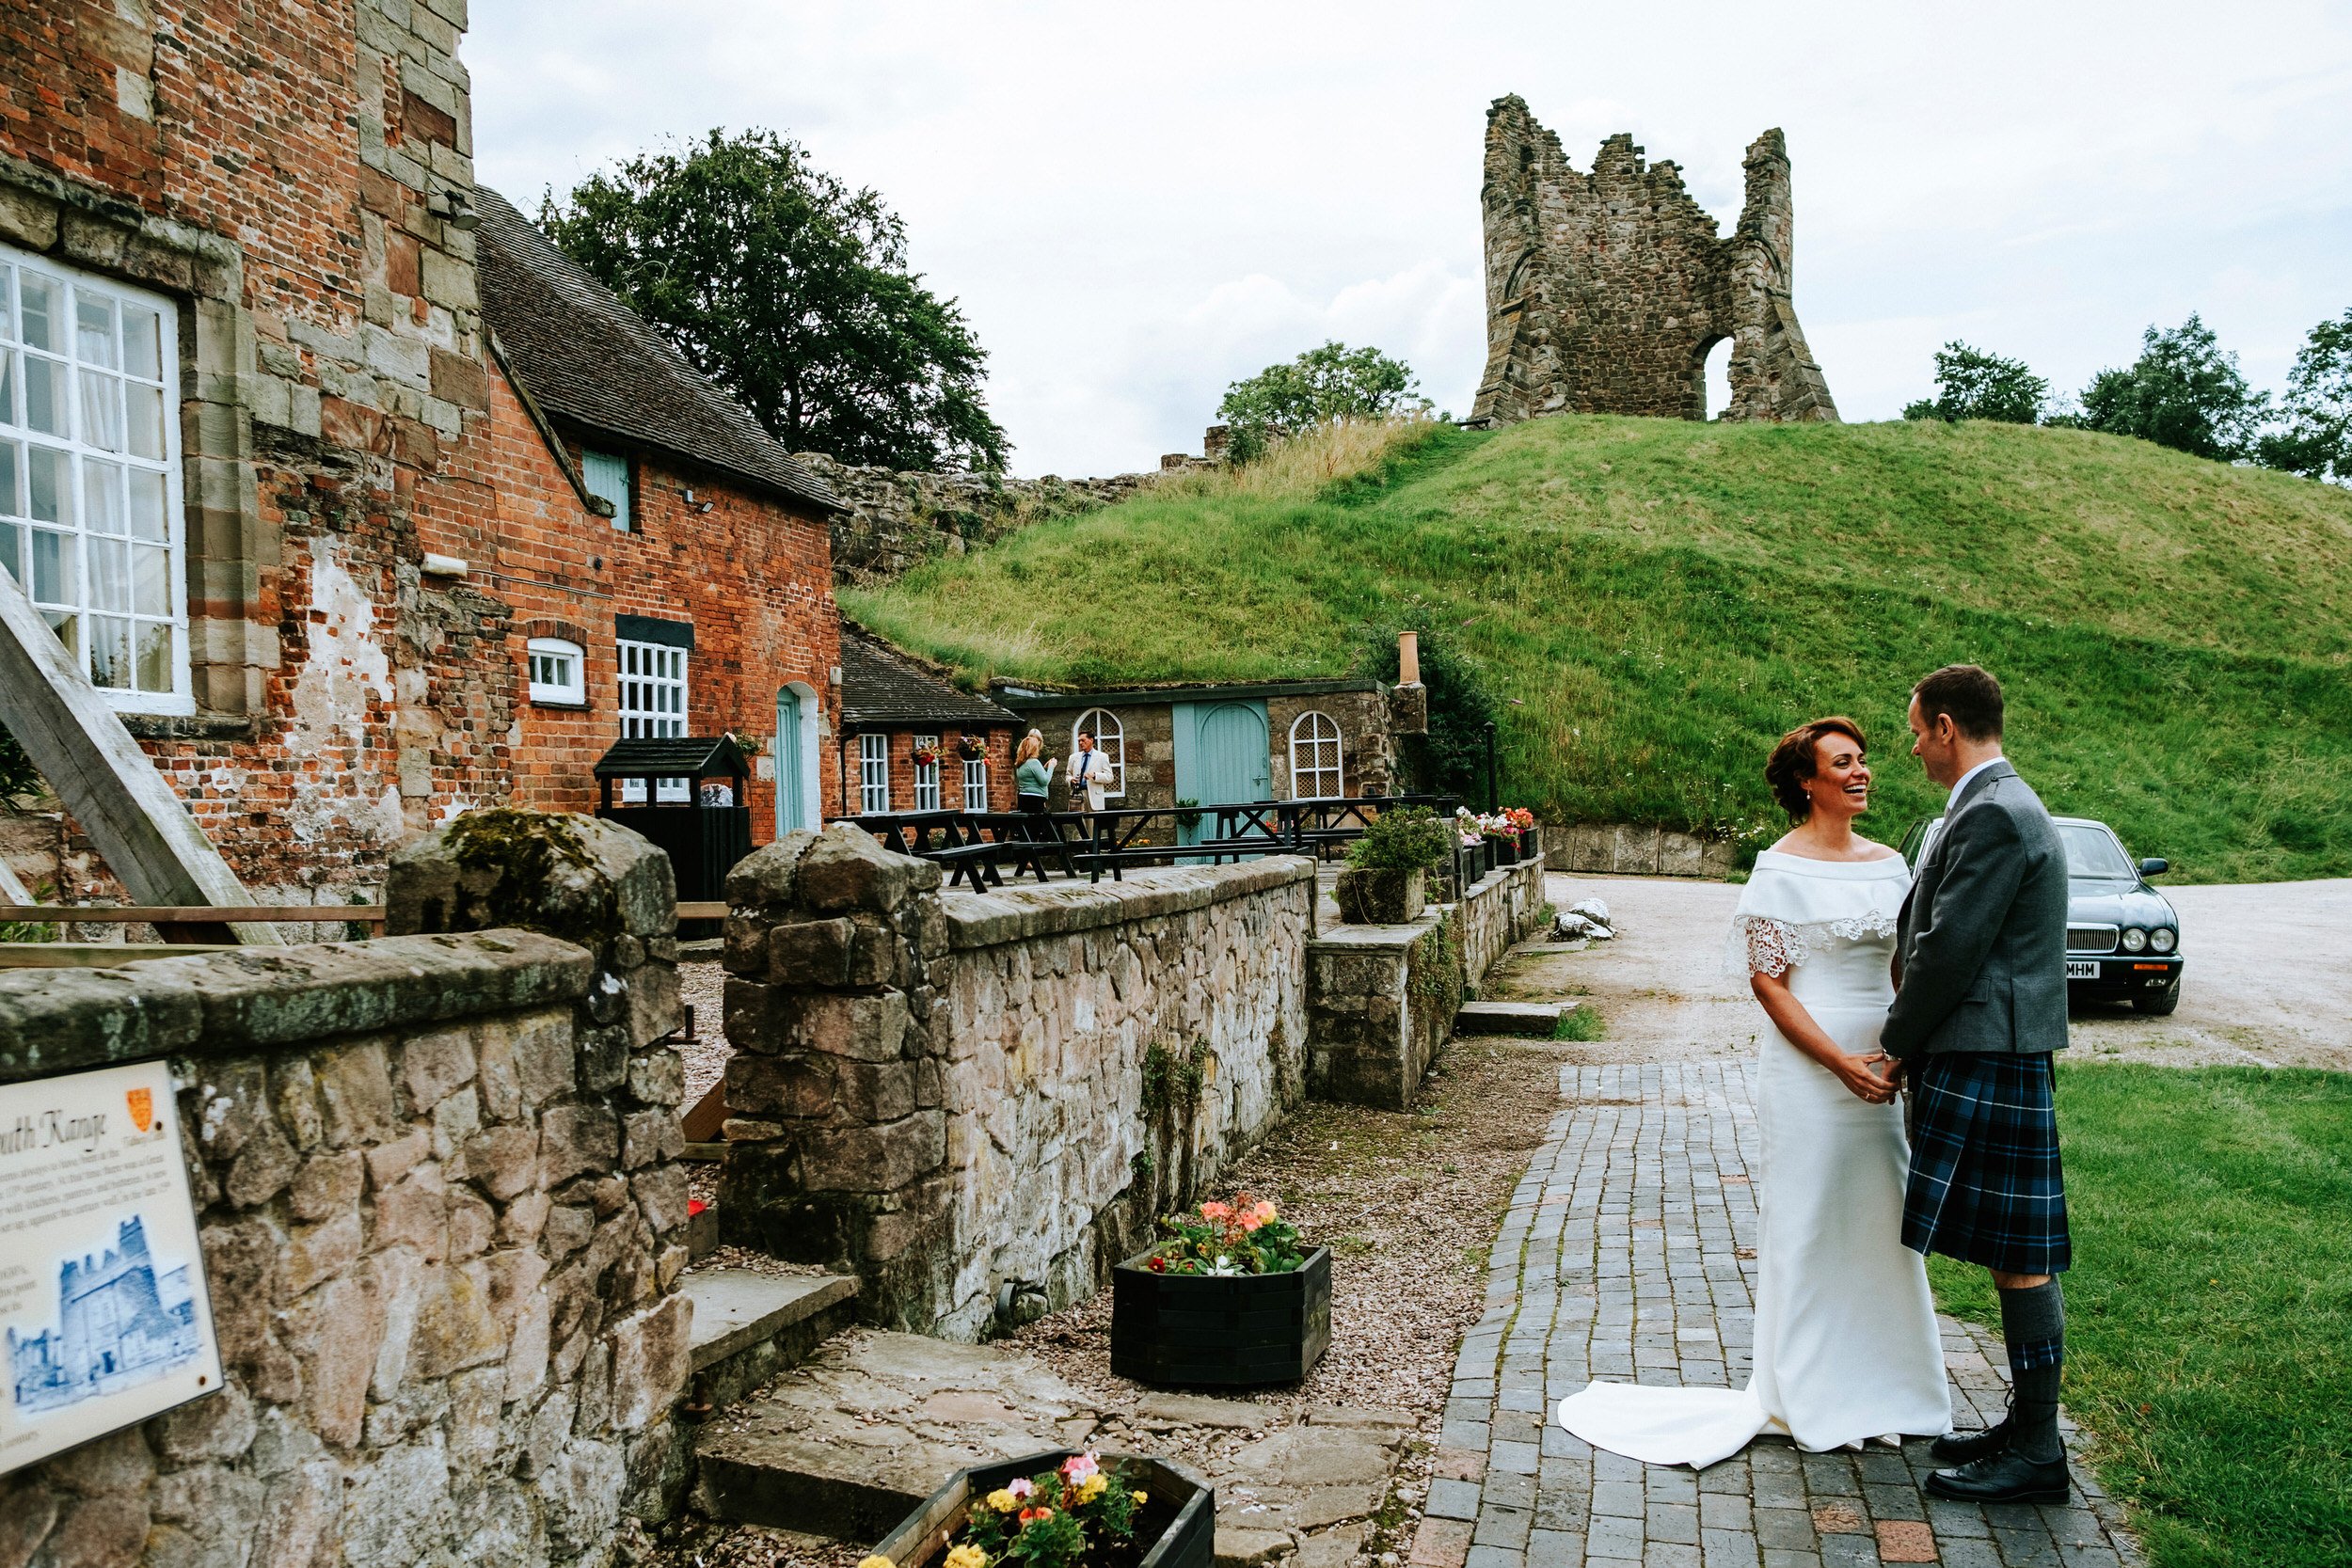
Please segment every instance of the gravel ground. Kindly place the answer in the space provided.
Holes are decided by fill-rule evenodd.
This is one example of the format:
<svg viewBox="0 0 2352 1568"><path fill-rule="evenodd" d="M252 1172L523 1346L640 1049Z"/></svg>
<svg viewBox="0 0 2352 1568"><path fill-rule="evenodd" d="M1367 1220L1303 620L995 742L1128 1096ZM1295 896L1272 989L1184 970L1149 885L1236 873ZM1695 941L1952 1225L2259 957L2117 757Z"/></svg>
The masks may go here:
<svg viewBox="0 0 2352 1568"><path fill-rule="evenodd" d="M683 1106L691 1109L722 1077L730 1050L724 1035L723 1000L725 971L718 962L681 963L678 968L682 1003L693 1009L695 1039L683 1047L686 1089Z"/></svg>

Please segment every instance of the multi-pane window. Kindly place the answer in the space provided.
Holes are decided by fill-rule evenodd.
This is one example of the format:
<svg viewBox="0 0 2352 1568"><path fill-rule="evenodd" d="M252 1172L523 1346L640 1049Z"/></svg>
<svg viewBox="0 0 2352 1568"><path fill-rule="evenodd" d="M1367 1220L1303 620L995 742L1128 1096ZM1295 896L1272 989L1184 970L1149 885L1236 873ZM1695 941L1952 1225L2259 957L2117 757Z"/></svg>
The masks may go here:
<svg viewBox="0 0 2352 1568"><path fill-rule="evenodd" d="M885 814L891 809L889 768L889 735L870 732L859 736L859 752L860 811L864 814Z"/></svg>
<svg viewBox="0 0 2352 1568"><path fill-rule="evenodd" d="M619 710L622 738L665 738L686 736L688 649L680 646L627 640L617 640ZM657 803L685 802L691 800L691 781L681 779L659 779L654 797ZM624 781L623 799L633 803L644 801L643 781Z"/></svg>
<svg viewBox="0 0 2352 1568"><path fill-rule="evenodd" d="M117 706L145 712L192 712L187 677L183 521L179 497L175 312L168 301L0 246L0 559L92 681Z"/></svg>
<svg viewBox="0 0 2352 1568"><path fill-rule="evenodd" d="M536 704L585 705L584 650L577 643L559 639L532 638L527 645L530 699Z"/></svg>
<svg viewBox="0 0 2352 1568"><path fill-rule="evenodd" d="M613 507L612 525L618 531L630 531L633 526L633 491L631 463L627 457L591 449L582 451L581 475L584 486L590 494L609 501Z"/></svg>
<svg viewBox="0 0 2352 1568"><path fill-rule="evenodd" d="M1291 732L1293 798L1298 800L1337 799L1343 796L1341 730L1334 720L1321 711L1308 711L1295 721Z"/></svg>
<svg viewBox="0 0 2352 1568"><path fill-rule="evenodd" d="M1072 761L1069 765L1071 778L1075 782L1078 756L1077 738L1082 733L1094 736L1096 749L1110 768L1109 785L1104 790L1106 798L1123 797L1123 728L1119 719L1109 711L1098 708L1086 712L1073 726L1072 736Z"/></svg>
<svg viewBox="0 0 2352 1568"><path fill-rule="evenodd" d="M914 809L917 811L938 811L942 809L941 767L938 758L939 736L918 736L914 738L914 750L919 752L928 748L933 759L929 765L917 764L914 769Z"/></svg>
<svg viewBox="0 0 2352 1568"><path fill-rule="evenodd" d="M988 763L985 757L962 760L962 784L963 810L968 813L984 813L989 809Z"/></svg>

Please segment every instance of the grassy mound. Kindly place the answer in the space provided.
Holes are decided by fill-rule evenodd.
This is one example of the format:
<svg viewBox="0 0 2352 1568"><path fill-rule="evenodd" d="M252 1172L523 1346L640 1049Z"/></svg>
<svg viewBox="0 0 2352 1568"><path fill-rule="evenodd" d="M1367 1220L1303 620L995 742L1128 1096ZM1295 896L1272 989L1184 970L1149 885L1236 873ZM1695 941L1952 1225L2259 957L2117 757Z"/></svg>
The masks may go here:
<svg viewBox="0 0 2352 1568"><path fill-rule="evenodd" d="M2352 494L2286 475L2217 465L2132 440L2076 431L1969 423L1762 426L1583 417L1543 420L1487 436L1426 425L1344 432L1240 473L1195 476L1106 511L1041 524L977 555L936 561L881 591L841 595L861 621L978 679L995 674L1092 683L1344 674L1368 625L1413 622L1483 664L1505 707L1505 793L1549 818L1655 822L1758 844L1781 832L1759 771L1772 740L1820 712L1850 712L1877 737L1881 837L1941 800L1904 753L1903 705L1918 673L1957 659L1993 668L2010 692L2010 752L2057 811L2108 818L2136 852L2171 856L2186 879L2226 879L2337 875L2352 869Z"/></svg>

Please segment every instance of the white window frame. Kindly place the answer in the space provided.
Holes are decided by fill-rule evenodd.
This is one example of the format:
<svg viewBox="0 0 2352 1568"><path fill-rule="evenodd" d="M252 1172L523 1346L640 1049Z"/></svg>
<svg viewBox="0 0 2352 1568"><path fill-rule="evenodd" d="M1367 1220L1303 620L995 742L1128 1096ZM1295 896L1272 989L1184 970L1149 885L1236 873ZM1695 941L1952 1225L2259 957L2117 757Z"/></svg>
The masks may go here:
<svg viewBox="0 0 2352 1568"><path fill-rule="evenodd" d="M676 644L616 639L618 709L622 739L683 737L688 732L691 649ZM656 779L652 800L658 804L691 803L694 798L692 779ZM644 780L622 780L622 799L625 803L644 804Z"/></svg>
<svg viewBox="0 0 2352 1568"><path fill-rule="evenodd" d="M989 800L988 758L984 757L961 759L963 811L968 814L981 814L990 810Z"/></svg>
<svg viewBox="0 0 2352 1568"><path fill-rule="evenodd" d="M868 732L859 735L859 784L861 816L887 814L891 808L890 783L890 736L885 732Z"/></svg>
<svg viewBox="0 0 2352 1568"><path fill-rule="evenodd" d="M194 714L190 672L180 416L178 309L170 298L41 257L0 245L0 364L7 394L0 408L0 564L23 573L41 538L55 541L56 576L32 569L20 582L110 706L132 713ZM161 636L170 688L100 685L100 626L108 623L122 629L105 639L125 654L123 676L135 683L142 641ZM46 349L25 343L19 307L22 277L36 277L56 285L61 309ZM36 361L62 385L64 436L34 429L26 413ZM154 376L124 365L124 307L154 316ZM51 475L64 471L56 521L32 517L34 451L53 453L40 465ZM113 365L84 356L79 311L85 303L104 307ZM113 604L100 606L94 565L103 553L117 563ZM161 507L161 534L137 532L134 512L150 518ZM102 406L113 410L112 432L93 432L89 418ZM91 525L110 510L120 532L96 532ZM147 430L151 453L135 451L134 423ZM163 581L158 585L150 567L160 559ZM148 608L139 607L144 572Z"/></svg>
<svg viewBox="0 0 2352 1568"><path fill-rule="evenodd" d="M936 812L944 809L944 795L942 784L942 769L938 760L928 767L914 764L913 809L917 812ZM912 737L911 748L917 751L928 744L937 753L940 747L940 737L934 735L929 736L919 735Z"/></svg>
<svg viewBox="0 0 2352 1568"><path fill-rule="evenodd" d="M1077 737L1081 732L1094 736L1096 747L1112 764L1112 784L1103 791L1106 800L1124 798L1124 776L1123 725L1115 714L1100 707L1084 712L1073 726L1071 734L1071 763L1065 769L1065 775L1074 778L1074 759L1078 755ZM1083 806L1082 799L1075 803Z"/></svg>
<svg viewBox="0 0 2352 1568"><path fill-rule="evenodd" d="M587 704L584 647L576 642L557 638L531 638L526 649L530 701L536 704L584 707ZM563 678L567 668L568 679Z"/></svg>
<svg viewBox="0 0 2352 1568"><path fill-rule="evenodd" d="M580 471L583 487L592 495L607 500L614 509L610 521L615 531L634 531L633 506L635 465L627 455L592 448L582 448ZM617 468L617 485L612 475Z"/></svg>
<svg viewBox="0 0 2352 1568"><path fill-rule="evenodd" d="M1344 799L1343 744L1341 728L1331 716L1320 710L1310 710L1295 718L1290 733L1292 798L1298 800ZM1330 747L1330 760L1327 765L1310 752L1302 762L1302 748L1318 748L1324 745ZM1317 727L1327 728L1327 736Z"/></svg>

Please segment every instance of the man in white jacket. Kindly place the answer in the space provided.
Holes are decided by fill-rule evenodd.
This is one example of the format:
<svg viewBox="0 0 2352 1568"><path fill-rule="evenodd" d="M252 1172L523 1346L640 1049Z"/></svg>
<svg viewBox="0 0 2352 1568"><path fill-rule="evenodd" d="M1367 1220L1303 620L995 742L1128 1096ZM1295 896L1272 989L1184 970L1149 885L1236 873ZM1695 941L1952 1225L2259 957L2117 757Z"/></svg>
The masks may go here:
<svg viewBox="0 0 2352 1568"><path fill-rule="evenodd" d="M1089 732L1080 732L1076 738L1076 750L1068 777L1073 797L1073 808L1099 812L1105 810L1105 792L1115 786L1115 770L1110 759L1096 747L1095 737Z"/></svg>

